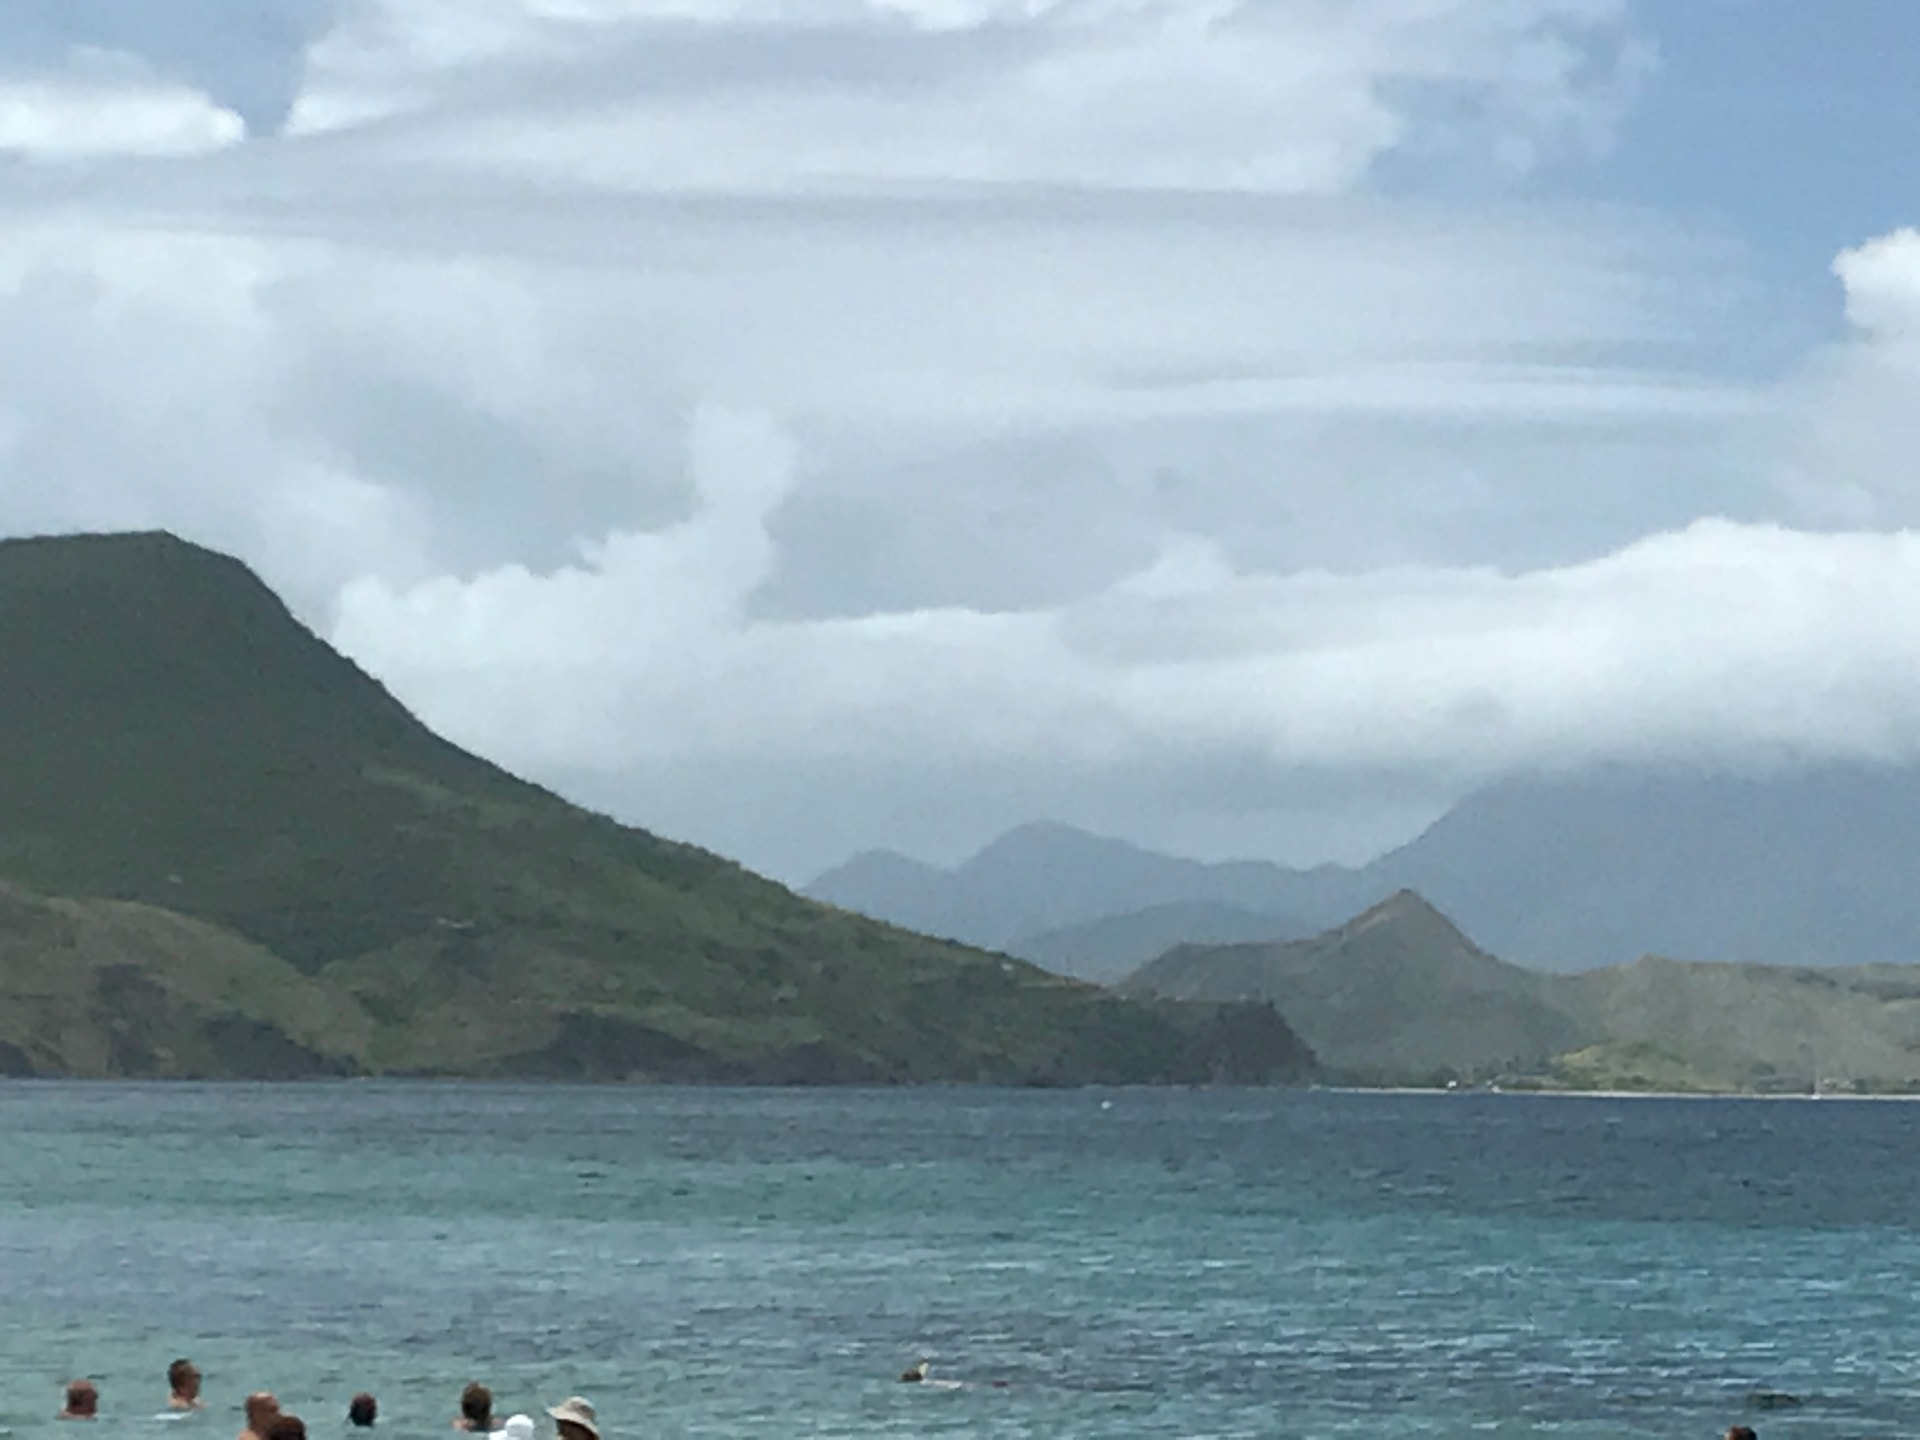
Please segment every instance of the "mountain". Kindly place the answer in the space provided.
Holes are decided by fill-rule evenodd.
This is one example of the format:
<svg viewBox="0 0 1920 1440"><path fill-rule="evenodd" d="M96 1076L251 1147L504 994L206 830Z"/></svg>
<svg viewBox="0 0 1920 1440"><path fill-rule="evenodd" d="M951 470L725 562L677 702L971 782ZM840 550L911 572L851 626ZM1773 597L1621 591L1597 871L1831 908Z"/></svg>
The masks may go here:
<svg viewBox="0 0 1920 1440"><path fill-rule="evenodd" d="M1223 907L1277 918L1284 928L1300 928L1299 914L1338 913L1350 889L1340 871L1293 872L1264 862L1207 863L1169 857L1057 823L1040 822L1010 831L955 868L934 867L888 851L867 852L815 879L804 892L816 899L927 933L988 947L1021 949L1033 959L1034 942L1057 932L1132 913L1154 927L1158 906ZM1322 876L1332 880L1331 894L1321 895Z"/></svg>
<svg viewBox="0 0 1920 1440"><path fill-rule="evenodd" d="M1824 764L1765 775L1706 774L1671 768L1613 766L1575 774L1509 780L1469 797L1416 840L1362 872L1377 886L1418 888L1496 952L1523 963L1562 970L1625 962L1647 953L1782 965L1903 964L1920 960L1920 890L1910 879L1920 851L1920 771Z"/></svg>
<svg viewBox="0 0 1920 1440"><path fill-rule="evenodd" d="M1920 848L1920 770L1828 764L1759 775L1705 773L1670 767L1598 767L1581 773L1513 778L1469 796L1413 841L1364 867L1293 870L1257 862L1210 865L1164 856L1058 825L1017 829L951 871L877 854L822 877L809 891L861 913L936 929L957 938L1005 946L1050 964L1056 951L1028 943L1037 930L1112 921L1152 906L1221 904L1294 919L1307 929L1330 925L1405 888L1425 895L1496 953L1533 968L1567 971L1624 963L1648 953L1782 965L1904 964L1920 961L1920 889L1910 879ZM1198 932L1175 939L1206 942L1216 937Z"/></svg>
<svg viewBox="0 0 1920 1440"><path fill-rule="evenodd" d="M1286 944L1180 947L1148 964L1123 984L1124 993L1194 1000L1268 1001L1287 1017L1325 1065L1349 1077L1377 1081L1483 1074L1530 1068L1597 1038L1552 998L1550 978L1501 961L1475 947L1446 917L1415 893L1403 890L1336 929L1315 938Z"/></svg>
<svg viewBox="0 0 1920 1440"><path fill-rule="evenodd" d="M1904 1090L1920 1087L1920 966L1795 967L1693 962L1647 957L1633 963L1556 979L1562 1003L1583 1016L1592 1031L1651 1054L1686 1058L1694 1070L1712 1083L1701 1088L1803 1088L1810 1082L1835 1089Z"/></svg>
<svg viewBox="0 0 1920 1440"><path fill-rule="evenodd" d="M402 1073L828 1081L984 1080L1030 1082L1298 1077L1312 1060L1273 1011L1146 1005L804 900L715 856L582 811L430 734L382 687L303 628L241 563L161 534L0 541L0 1038L7 1069L81 1074Z"/></svg>
<svg viewBox="0 0 1920 1440"><path fill-rule="evenodd" d="M1009 942L1007 951L1060 974L1100 983L1115 983L1166 951L1183 944L1216 945L1294 940L1307 934L1314 928L1296 919L1204 900L1161 904L1043 932Z"/></svg>
<svg viewBox="0 0 1920 1440"><path fill-rule="evenodd" d="M357 1004L235 934L179 915L127 902L55 900L0 883L0 1075L113 1075L188 1074L210 1078L290 1078L351 1073L373 1027Z"/></svg>
<svg viewBox="0 0 1920 1440"><path fill-rule="evenodd" d="M1332 1073L1366 1083L1426 1083L1454 1077L1538 1088L1769 1091L1920 1089L1920 966L1794 967L1679 961L1655 957L1569 975L1544 974L1505 963L1478 948L1435 908L1412 892L1400 892L1352 921L1311 940L1289 944L1183 947L1150 962L1122 985L1126 993L1197 1000L1270 1002L1286 1015Z"/></svg>

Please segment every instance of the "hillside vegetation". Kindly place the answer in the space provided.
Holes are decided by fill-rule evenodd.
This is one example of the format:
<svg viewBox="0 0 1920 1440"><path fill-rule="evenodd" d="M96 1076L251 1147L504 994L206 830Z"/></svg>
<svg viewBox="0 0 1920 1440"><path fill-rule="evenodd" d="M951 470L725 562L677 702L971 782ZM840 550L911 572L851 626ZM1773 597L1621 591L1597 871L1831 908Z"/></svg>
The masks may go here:
<svg viewBox="0 0 1920 1440"><path fill-rule="evenodd" d="M1492 1083L1535 1088L1694 1091L1904 1091L1920 1089L1920 969L1902 966L1786 967L1676 961L1652 957L1569 976L1542 974L1486 955L1419 895L1404 892L1316 939L1285 944L1178 948L1140 969L1123 987L1128 993L1198 1000L1255 1000L1275 1004L1334 1074L1357 1083Z"/></svg>
<svg viewBox="0 0 1920 1440"><path fill-rule="evenodd" d="M1141 1003L804 900L715 856L585 812L452 746L420 726L382 687L303 628L242 564L161 534L0 542L0 924L0 1055L14 1071L98 1074L396 1073L842 1081L974 1080L1040 1082L1299 1078L1312 1059L1273 1011Z"/></svg>
<svg viewBox="0 0 1920 1440"><path fill-rule="evenodd" d="M1141 969L1122 987L1129 993L1191 999L1247 998L1274 1003L1326 1063L1354 1080L1415 1081L1529 1068L1585 1042L1588 1031L1553 998L1551 978L1501 961L1477 949L1450 921L1413 892L1401 892L1344 925L1313 939L1275 945L1177 948Z"/></svg>

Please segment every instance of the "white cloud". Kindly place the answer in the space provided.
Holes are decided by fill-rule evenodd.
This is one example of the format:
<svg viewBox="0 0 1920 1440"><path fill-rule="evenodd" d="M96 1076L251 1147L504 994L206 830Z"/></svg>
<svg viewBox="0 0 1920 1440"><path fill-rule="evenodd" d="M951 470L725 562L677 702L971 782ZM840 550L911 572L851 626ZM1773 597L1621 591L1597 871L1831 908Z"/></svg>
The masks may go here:
<svg viewBox="0 0 1920 1440"><path fill-rule="evenodd" d="M199 154L228 147L245 138L246 126L239 116L195 89L157 77L140 62L129 57L82 52L70 68L55 74L0 77L0 151L36 160L69 160L121 156L163 157Z"/></svg>
<svg viewBox="0 0 1920 1440"><path fill-rule="evenodd" d="M732 3L515 0L364 0L314 53L292 128L308 134L412 116L390 141L394 155L619 187L770 191L1017 181L1321 194L1350 190L1381 156L1404 146L1481 149L1501 167L1524 171L1557 151L1601 145L1644 64L1620 3L1604 0L1288 0L1140 0L955 3L951 0L736 0Z"/></svg>
<svg viewBox="0 0 1920 1440"><path fill-rule="evenodd" d="M1864 333L1876 339L1920 340L1920 232L1908 227L1874 239L1839 255L1833 269L1845 287L1847 318Z"/></svg>
<svg viewBox="0 0 1920 1440"><path fill-rule="evenodd" d="M1342 814L1409 816L1501 767L1634 752L1900 754L1915 702L1894 661L1915 575L1911 538L1774 529L1778 473L1751 460L1756 407L1836 417L1858 402L1875 455L1814 455L1808 483L1869 496L1861 523L1899 522L1889 429L1909 378L1908 243L1894 236L1841 261L1857 337L1789 397L1711 379L1695 362L1726 331L1710 255L1651 221L1508 204L1468 209L1380 197L1379 167L1471 153L1502 167L1602 142L1639 65L1623 6L1591 0L1294 0L1284 5L989 1L362 0L313 54L297 140L163 167L120 167L0 194L0 530L163 524L241 553L450 735L625 813L798 874L853 843L914 842L1051 813L1166 837L1379 834Z"/></svg>
<svg viewBox="0 0 1920 1440"><path fill-rule="evenodd" d="M774 759L795 766L860 758L882 766L1116 768L1180 758L1201 769L1230 760L1279 772L1414 770L1464 777L1623 756L1913 758L1920 741L1920 677L1906 661L1920 612L1920 535L1817 534L1707 520L1585 564L1517 574L1452 569L1273 576L1238 574L1202 541L1187 539L1138 576L1060 610L1001 614L948 610L802 622L746 621L740 606L757 570L712 565L713 552L761 554L760 512L711 506L677 532L614 539L580 565L540 578L514 568L410 589L365 580L344 595L336 635L459 738L537 769Z"/></svg>
<svg viewBox="0 0 1920 1440"><path fill-rule="evenodd" d="M1883 527L1920 524L1920 479L1913 462L1920 450L1920 232L1903 228L1843 252L1832 266L1844 289L1846 317L1854 329L1847 339L1817 356L1793 383L1781 424L1788 457L1782 468L1781 485L1799 516L1815 524Z"/></svg>

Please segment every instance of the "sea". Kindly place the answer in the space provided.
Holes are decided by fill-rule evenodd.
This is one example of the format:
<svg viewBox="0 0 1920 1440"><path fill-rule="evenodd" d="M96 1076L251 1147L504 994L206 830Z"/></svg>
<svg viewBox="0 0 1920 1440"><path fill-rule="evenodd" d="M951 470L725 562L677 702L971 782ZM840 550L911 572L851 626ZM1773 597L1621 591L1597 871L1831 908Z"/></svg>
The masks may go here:
<svg viewBox="0 0 1920 1440"><path fill-rule="evenodd" d="M0 1436L73 1438L76 1426L53 1421L69 1377L99 1382L103 1433L166 1440L235 1436L245 1393L269 1388L320 1437L341 1437L354 1391L379 1397L379 1435L446 1437L464 1383L487 1382L501 1414L531 1414L576 1393L596 1405L606 1440L646 1437L1492 1437L1716 1437L1744 1422L1768 1440L1920 1434L1920 1106L1894 1102L1223 1090L790 1090L347 1083L271 1085L0 1083ZM183 1355L206 1374L206 1411L166 1419L164 1369ZM925 1356L934 1384L900 1384L901 1369Z"/></svg>

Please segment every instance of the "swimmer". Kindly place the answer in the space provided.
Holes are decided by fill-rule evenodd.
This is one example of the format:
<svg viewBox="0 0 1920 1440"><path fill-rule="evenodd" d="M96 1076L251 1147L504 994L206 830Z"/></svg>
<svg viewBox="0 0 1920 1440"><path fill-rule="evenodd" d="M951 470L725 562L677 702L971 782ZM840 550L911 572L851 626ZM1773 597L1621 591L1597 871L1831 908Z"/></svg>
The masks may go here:
<svg viewBox="0 0 1920 1440"><path fill-rule="evenodd" d="M169 1366L167 1374L170 1390L168 1409L174 1411L189 1411L204 1408L204 1403L200 1396L202 1378L200 1373L190 1360L182 1358L176 1360Z"/></svg>
<svg viewBox="0 0 1920 1440"><path fill-rule="evenodd" d="M556 1421L558 1440L600 1440L595 1408L582 1397L574 1396L549 1409L547 1413Z"/></svg>
<svg viewBox="0 0 1920 1440"><path fill-rule="evenodd" d="M307 1432L304 1423L298 1416L280 1412L274 1416L268 1425L262 1440L307 1440Z"/></svg>
<svg viewBox="0 0 1920 1440"><path fill-rule="evenodd" d="M494 1432L493 1440L534 1440L535 1432L534 1422L529 1416L522 1414L515 1414L508 1419L499 1431Z"/></svg>
<svg viewBox="0 0 1920 1440"><path fill-rule="evenodd" d="M65 1407L57 1418L61 1420L83 1420L90 1421L96 1419L99 1395L97 1386L91 1380L80 1379L68 1383L65 1393Z"/></svg>
<svg viewBox="0 0 1920 1440"><path fill-rule="evenodd" d="M967 1388L967 1382L957 1380L935 1379L930 1376L930 1361L923 1358L902 1372L899 1378L900 1382L921 1385L928 1389L943 1390L958 1390Z"/></svg>
<svg viewBox="0 0 1920 1440"><path fill-rule="evenodd" d="M377 1401L371 1393L362 1392L351 1398L348 1411L348 1420L351 1425L360 1428L370 1428L375 1424L377 1416Z"/></svg>
<svg viewBox="0 0 1920 1440"><path fill-rule="evenodd" d="M270 1392L261 1391L249 1395L244 1403L246 1425L236 1440L266 1440L266 1433L273 1420L281 1414L278 1399Z"/></svg>
<svg viewBox="0 0 1920 1440"><path fill-rule="evenodd" d="M460 1399L461 1414L453 1420L452 1425L454 1429L486 1435L494 1430L491 1407L492 1395L488 1387L477 1382L471 1382L463 1389Z"/></svg>
<svg viewBox="0 0 1920 1440"><path fill-rule="evenodd" d="M1742 1425L1737 1425L1729 1428L1726 1435L1726 1440L1758 1440L1756 1432L1750 1427Z"/></svg>

